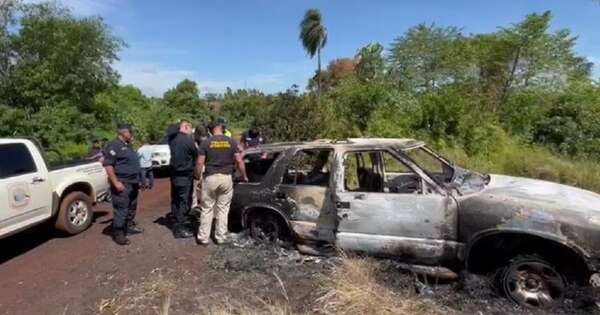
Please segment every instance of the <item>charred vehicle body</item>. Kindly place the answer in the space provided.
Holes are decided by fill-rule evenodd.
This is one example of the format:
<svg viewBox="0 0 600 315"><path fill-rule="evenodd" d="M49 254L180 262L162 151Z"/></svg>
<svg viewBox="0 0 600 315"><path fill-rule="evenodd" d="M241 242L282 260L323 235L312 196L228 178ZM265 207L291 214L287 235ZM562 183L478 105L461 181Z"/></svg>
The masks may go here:
<svg viewBox="0 0 600 315"><path fill-rule="evenodd" d="M585 283L600 270L600 195L573 187L537 180L497 175L484 175L458 167L426 147L423 142L410 139L350 139L342 141L319 140L312 142L272 144L248 150L245 156L250 182L237 184L232 205L232 216L236 216L255 238L271 240L290 237L297 243L299 249L331 245L342 250L360 252L376 256L391 257L413 265L445 267L450 272L466 269L476 273L496 273L499 287L514 302L533 307L551 307L561 302L569 283Z"/></svg>

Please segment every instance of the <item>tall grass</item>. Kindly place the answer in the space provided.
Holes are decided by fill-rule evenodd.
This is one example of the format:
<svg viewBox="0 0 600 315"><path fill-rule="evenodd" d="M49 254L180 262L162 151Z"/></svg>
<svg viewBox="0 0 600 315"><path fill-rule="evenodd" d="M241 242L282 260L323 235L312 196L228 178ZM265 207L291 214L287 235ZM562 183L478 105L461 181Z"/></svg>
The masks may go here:
<svg viewBox="0 0 600 315"><path fill-rule="evenodd" d="M600 162L590 160L574 160L564 157L560 157L541 147L521 144L517 141L511 140L495 147L489 152L472 156L467 155L463 149L455 147L440 148L440 152L458 165L474 170L487 173L495 173L534 178L556 182L578 187L600 193Z"/></svg>
<svg viewBox="0 0 600 315"><path fill-rule="evenodd" d="M419 300L418 296L409 292L399 293L384 286L378 280L382 267L379 261L369 258L349 257L342 255L342 260L331 275L325 275L322 281L323 294L317 301L317 309L319 314L342 314L351 315L374 314L446 314L447 312L429 303Z"/></svg>

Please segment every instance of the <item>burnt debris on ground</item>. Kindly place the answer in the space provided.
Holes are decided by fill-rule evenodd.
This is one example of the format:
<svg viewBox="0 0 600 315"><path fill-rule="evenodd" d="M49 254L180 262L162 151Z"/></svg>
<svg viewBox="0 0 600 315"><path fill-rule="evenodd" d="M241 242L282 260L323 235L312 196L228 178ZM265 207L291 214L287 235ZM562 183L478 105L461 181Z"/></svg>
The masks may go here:
<svg viewBox="0 0 600 315"><path fill-rule="evenodd" d="M443 281L435 278L418 275L404 264L394 260L386 259L380 259L376 261L381 265L378 276L378 281L390 290L400 295L405 294L417 294L419 298L447 308L459 313L474 314L481 312L485 314L545 314L549 312L524 308L514 304L508 300L495 289L494 282L494 275L481 276L465 272L461 273L459 280L455 281ZM245 234L241 234L233 243L226 246L219 247L209 262L211 269L228 272L250 272L286 274L286 278L319 279L333 272L338 264L344 258L338 256L330 257L307 256L300 253L289 244L270 244L260 243L248 238ZM552 314L600 314L600 310L594 301L599 301L598 289L587 287L572 287L566 297L564 305L560 308L551 310Z"/></svg>

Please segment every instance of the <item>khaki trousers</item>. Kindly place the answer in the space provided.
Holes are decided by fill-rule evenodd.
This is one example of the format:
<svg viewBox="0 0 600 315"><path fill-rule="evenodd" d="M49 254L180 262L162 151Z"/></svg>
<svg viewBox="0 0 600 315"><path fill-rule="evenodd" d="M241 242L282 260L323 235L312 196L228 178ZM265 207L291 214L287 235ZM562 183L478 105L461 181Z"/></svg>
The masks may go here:
<svg viewBox="0 0 600 315"><path fill-rule="evenodd" d="M213 218L215 219L215 241L220 242L225 241L227 232L228 218L233 192L233 181L231 175L219 174L214 174L204 178L202 183L200 204L201 208L201 213L200 224L198 232L198 240L209 240Z"/></svg>
<svg viewBox="0 0 600 315"><path fill-rule="evenodd" d="M200 187L201 181L199 180L194 179L192 190L193 188L192 196L192 200L191 209L194 210L197 208L198 208L199 202L198 195L198 191L202 188Z"/></svg>

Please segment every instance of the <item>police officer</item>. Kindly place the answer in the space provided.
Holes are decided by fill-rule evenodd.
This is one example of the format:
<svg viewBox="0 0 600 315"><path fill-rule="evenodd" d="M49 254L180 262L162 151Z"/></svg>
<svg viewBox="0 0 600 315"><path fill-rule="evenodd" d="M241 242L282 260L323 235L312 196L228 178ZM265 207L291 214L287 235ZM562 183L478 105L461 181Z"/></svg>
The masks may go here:
<svg viewBox="0 0 600 315"><path fill-rule="evenodd" d="M112 225L113 231L112 237L115 243L122 245L126 245L131 242L127 239L127 234L140 233L144 231L136 225L134 221L139 189L139 176L141 171L137 154L131 145L133 138L132 129L129 124L119 124L117 138L106 145L103 154L104 158L103 163L110 181L113 207L114 208Z"/></svg>
<svg viewBox="0 0 600 315"><path fill-rule="evenodd" d="M208 244L210 235L213 218L216 218L215 231L215 240L217 244L221 244L227 241L226 237L228 220L228 215L233 194L233 185L232 176L234 172L234 166L237 167L241 176L244 181L248 181L244 163L242 156L236 141L224 135L224 127L222 123L217 122L209 125L209 129L212 136L202 142L199 149L199 154L196 166L197 175L204 170L201 192L201 219L197 237L198 243L203 245Z"/></svg>
<svg viewBox="0 0 600 315"><path fill-rule="evenodd" d="M216 123L222 125L223 129L223 135L230 138L232 137L232 133L231 132L227 127L227 119L223 117L218 117L216 121Z"/></svg>
<svg viewBox="0 0 600 315"><path fill-rule="evenodd" d="M189 218L192 201L194 169L198 152L196 145L191 135L193 130L191 122L187 120L181 120L177 132L171 132L168 136L171 155L170 167L171 169L171 209L174 220L173 231L175 238L188 238L193 236L193 233L186 224Z"/></svg>
<svg viewBox="0 0 600 315"><path fill-rule="evenodd" d="M241 145L242 143L242 148L245 150L249 148L256 147L267 143L267 138L261 134L260 130L257 127L253 127L243 133L240 139Z"/></svg>

